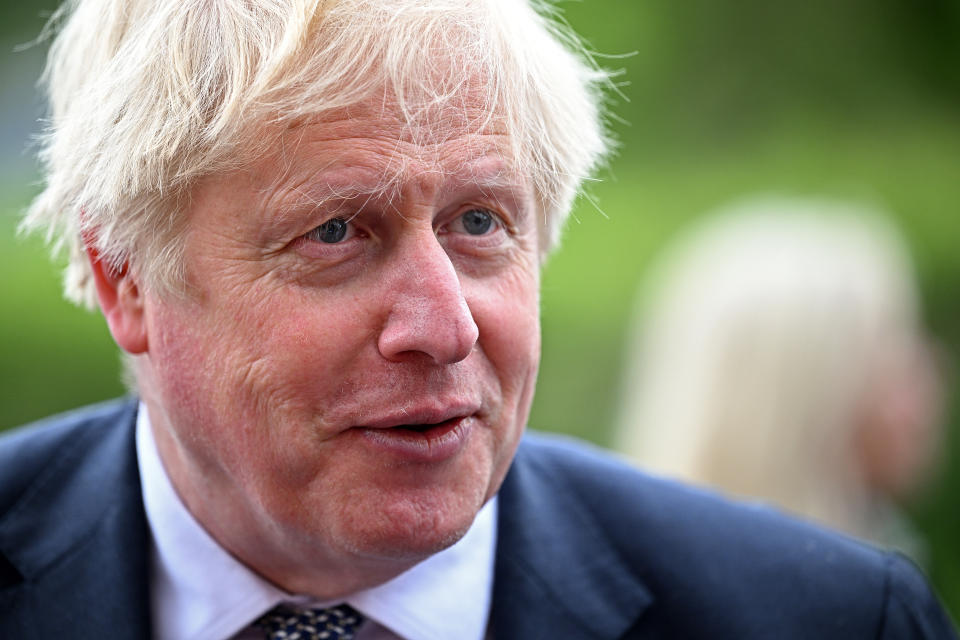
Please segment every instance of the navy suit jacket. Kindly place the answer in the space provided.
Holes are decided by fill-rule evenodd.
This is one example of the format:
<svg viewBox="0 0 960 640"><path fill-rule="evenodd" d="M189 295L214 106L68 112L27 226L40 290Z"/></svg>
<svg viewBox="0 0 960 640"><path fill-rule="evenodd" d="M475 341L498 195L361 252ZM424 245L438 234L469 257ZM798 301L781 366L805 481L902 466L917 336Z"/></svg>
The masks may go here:
<svg viewBox="0 0 960 640"><path fill-rule="evenodd" d="M573 441L527 436L501 489L491 628L495 640L594 640L671 638L740 639L956 638L954 630L919 572L903 558L784 517L764 508L741 505L639 473ZM128 401L83 410L0 437L0 638L120 639L149 637L148 531L142 506L134 440L136 402Z"/></svg>

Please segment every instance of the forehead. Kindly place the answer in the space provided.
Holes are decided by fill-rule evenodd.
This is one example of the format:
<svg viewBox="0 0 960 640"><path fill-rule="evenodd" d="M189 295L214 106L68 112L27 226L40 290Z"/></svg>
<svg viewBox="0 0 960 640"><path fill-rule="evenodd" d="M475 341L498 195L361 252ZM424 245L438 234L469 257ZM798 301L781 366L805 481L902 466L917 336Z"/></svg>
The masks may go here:
<svg viewBox="0 0 960 640"><path fill-rule="evenodd" d="M468 185L483 188L509 188L529 191L529 180L517 170L512 158L510 140L499 120L482 111L462 104L439 107L430 112L406 113L396 102L379 96L347 108L338 109L291 123L277 132L272 152L252 168L261 186L273 188L286 184L309 190L315 195L345 196L401 190L412 184L430 188L458 189Z"/></svg>

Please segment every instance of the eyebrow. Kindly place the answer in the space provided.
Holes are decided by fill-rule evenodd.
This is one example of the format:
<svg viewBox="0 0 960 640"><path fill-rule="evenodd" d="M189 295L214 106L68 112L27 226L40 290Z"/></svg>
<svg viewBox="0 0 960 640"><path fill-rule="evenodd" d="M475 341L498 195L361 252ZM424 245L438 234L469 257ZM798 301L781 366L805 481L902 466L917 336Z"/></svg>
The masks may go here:
<svg viewBox="0 0 960 640"><path fill-rule="evenodd" d="M455 188L461 189L466 187L473 186L483 190L489 190L525 191L523 180L520 176L508 170L502 161L495 161L491 169L474 171L464 177L455 176L452 181ZM473 167L479 163L467 163L465 167Z"/></svg>
<svg viewBox="0 0 960 640"><path fill-rule="evenodd" d="M383 198L391 191L397 191L396 180L370 179L371 172L349 168L317 171L313 179L292 187L281 187L287 192L278 205L273 208L273 214L282 219L302 214L322 207L331 202L343 202L362 198L371 199Z"/></svg>
<svg viewBox="0 0 960 640"><path fill-rule="evenodd" d="M476 190L485 198L495 201L498 205L512 211L515 215L515 223L520 224L529 216L532 207L530 183L523 180L521 176L508 170L501 166L499 171L474 175L470 179L455 181L449 192L453 193L459 191Z"/></svg>
<svg viewBox="0 0 960 640"><path fill-rule="evenodd" d="M274 209L274 214L282 219L322 207L332 202L342 202L361 199L393 202L395 198L401 198L405 183L414 179L407 170L385 171L378 174L365 168L347 166L334 169L330 168L317 171L314 179L289 189L281 204ZM521 176L509 170L503 159L488 155L462 163L443 178L439 188L440 197L445 198L457 192L474 190L486 197L497 199L507 195L519 206L525 202L530 189Z"/></svg>

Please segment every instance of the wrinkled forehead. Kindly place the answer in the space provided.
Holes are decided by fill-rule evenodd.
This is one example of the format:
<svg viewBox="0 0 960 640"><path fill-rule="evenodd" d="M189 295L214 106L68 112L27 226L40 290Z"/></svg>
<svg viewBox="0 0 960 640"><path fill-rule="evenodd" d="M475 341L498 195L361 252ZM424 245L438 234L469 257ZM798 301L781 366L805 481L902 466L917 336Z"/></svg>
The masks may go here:
<svg viewBox="0 0 960 640"><path fill-rule="evenodd" d="M448 87L442 82L436 87L420 83L410 86L378 86L360 94L354 94L354 100L346 104L331 106L320 99L310 108L310 96L304 96L303 113L291 118L279 118L279 131L285 140L294 139L305 126L335 124L347 122L366 135L370 132L363 127L376 126L381 136L393 138L399 144L416 145L425 153L435 151L450 141L471 138L497 139L500 155L509 160L514 154L510 146L511 128L503 107L494 95L495 91L479 71L463 69L463 76L455 87Z"/></svg>
<svg viewBox="0 0 960 640"><path fill-rule="evenodd" d="M308 182L312 172L333 191L337 190L335 177L340 175L365 176L363 181L347 180L333 196L358 196L361 183L369 191L381 192L399 189L406 181L434 181L455 188L468 184L491 189L508 187L515 191L530 192L531 182L514 159L513 144L503 120L490 110L482 96L474 98L468 91L446 102L418 105L399 100L393 93L382 90L357 103L299 118L278 128L270 162L277 170L278 179L287 180L293 173Z"/></svg>
<svg viewBox="0 0 960 640"><path fill-rule="evenodd" d="M508 133L506 119L490 88L479 72L462 70L466 77L455 87L439 88L429 91L421 84L414 89L394 86L377 88L361 99L345 107L315 114L315 121L322 122L348 118L359 120L373 120L395 124L400 128L403 139L437 145L449 139L469 134L485 134L504 135Z"/></svg>

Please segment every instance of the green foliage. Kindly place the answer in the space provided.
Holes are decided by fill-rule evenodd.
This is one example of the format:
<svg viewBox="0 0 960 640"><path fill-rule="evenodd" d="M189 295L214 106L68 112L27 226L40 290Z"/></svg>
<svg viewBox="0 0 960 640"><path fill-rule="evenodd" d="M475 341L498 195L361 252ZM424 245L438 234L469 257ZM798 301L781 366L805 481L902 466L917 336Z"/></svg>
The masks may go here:
<svg viewBox="0 0 960 640"><path fill-rule="evenodd" d="M7 276L0 281L0 298L4 301L0 318L0 428L11 426L123 393L118 374L120 360L101 316L74 307L61 299L59 274L46 258L46 249L36 240L27 241L14 235L15 221L12 212L20 208L9 205L0 211L0 271Z"/></svg>

